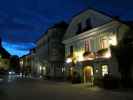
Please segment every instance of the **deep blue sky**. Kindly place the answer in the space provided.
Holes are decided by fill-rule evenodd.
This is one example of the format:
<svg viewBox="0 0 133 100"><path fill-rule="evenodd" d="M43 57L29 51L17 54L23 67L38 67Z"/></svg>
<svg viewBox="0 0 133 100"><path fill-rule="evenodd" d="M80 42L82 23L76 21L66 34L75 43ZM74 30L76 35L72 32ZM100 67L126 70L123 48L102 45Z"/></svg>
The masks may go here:
<svg viewBox="0 0 133 100"><path fill-rule="evenodd" d="M27 53L29 49L35 46L35 40L36 40L46 31L48 27L52 26L55 23L63 20L68 21L70 20L72 16L81 11L89 7L92 7L100 10L106 13L108 13L115 16L119 16L123 20L133 20L133 1L131 0L0 0L0 34L3 39L3 45L12 55L16 55L21 56Z"/></svg>

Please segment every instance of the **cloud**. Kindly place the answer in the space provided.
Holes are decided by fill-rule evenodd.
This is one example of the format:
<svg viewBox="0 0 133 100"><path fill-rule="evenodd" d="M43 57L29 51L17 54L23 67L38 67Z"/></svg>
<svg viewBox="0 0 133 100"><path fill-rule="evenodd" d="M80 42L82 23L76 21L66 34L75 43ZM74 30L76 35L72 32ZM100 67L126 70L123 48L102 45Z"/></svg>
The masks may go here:
<svg viewBox="0 0 133 100"><path fill-rule="evenodd" d="M33 48L34 46L35 48L35 44L33 43L20 43L22 42L18 43L12 43L6 42L2 42L3 47L10 53L13 55L16 55L21 56L26 54L29 53L29 49Z"/></svg>
<svg viewBox="0 0 133 100"><path fill-rule="evenodd" d="M3 46L5 45L9 48L13 48L19 50L28 50L36 46L35 45L35 44L31 42L27 42L26 44L26 42L22 42L12 43L6 42L2 42Z"/></svg>

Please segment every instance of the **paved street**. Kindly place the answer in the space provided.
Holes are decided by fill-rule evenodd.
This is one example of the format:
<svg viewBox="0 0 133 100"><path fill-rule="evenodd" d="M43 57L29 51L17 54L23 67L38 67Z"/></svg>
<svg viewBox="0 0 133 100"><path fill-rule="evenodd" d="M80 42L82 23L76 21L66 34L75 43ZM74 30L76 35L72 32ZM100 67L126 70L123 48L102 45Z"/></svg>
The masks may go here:
<svg viewBox="0 0 133 100"><path fill-rule="evenodd" d="M57 82L45 80L30 80L24 79L26 80L21 80L8 83L3 86L5 87L0 88L0 100L133 100L133 96L131 92L117 92L104 90L94 87L96 88L90 88L86 86L82 85L73 85L69 83L61 82Z"/></svg>

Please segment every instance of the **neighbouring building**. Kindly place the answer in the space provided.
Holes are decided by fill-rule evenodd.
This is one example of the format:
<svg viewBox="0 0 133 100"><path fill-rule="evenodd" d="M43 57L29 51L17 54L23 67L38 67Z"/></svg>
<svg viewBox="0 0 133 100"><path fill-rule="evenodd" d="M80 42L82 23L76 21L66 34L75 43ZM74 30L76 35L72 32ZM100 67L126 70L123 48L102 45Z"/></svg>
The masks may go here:
<svg viewBox="0 0 133 100"><path fill-rule="evenodd" d="M10 66L10 55L2 46L2 41L0 37L0 70L8 70Z"/></svg>
<svg viewBox="0 0 133 100"><path fill-rule="evenodd" d="M36 55L35 57L36 52L36 48L32 48L31 50L30 48L31 61L31 74L33 75L37 75L38 69L36 66L35 59L36 61Z"/></svg>
<svg viewBox="0 0 133 100"><path fill-rule="evenodd" d="M34 49L32 55L32 72L35 74L49 77L54 78L61 78L63 77L64 67L63 68L64 60L64 44L62 43L62 39L66 30L67 26L68 25L64 22L61 22L54 25L54 26L49 28L47 31L48 32L45 32L42 37L38 39L36 43L37 47L35 48Z"/></svg>
<svg viewBox="0 0 133 100"><path fill-rule="evenodd" d="M25 75L30 75L31 73L31 69L32 63L31 54L30 53L21 57L20 58L20 71Z"/></svg>
<svg viewBox="0 0 133 100"><path fill-rule="evenodd" d="M110 74L116 78L120 78L121 77L120 73L118 69L118 64L115 56L112 52L110 48L111 46L115 46L122 40L124 35L130 28L125 24L124 24L111 16L109 16L100 11L98 11L94 9L89 9L73 17L67 30L64 36L63 42L65 45L65 50L66 64L65 62L66 68L66 76L72 80L74 78L79 76L81 78L82 82L92 82L93 80L97 80L102 79L102 77L106 74Z"/></svg>

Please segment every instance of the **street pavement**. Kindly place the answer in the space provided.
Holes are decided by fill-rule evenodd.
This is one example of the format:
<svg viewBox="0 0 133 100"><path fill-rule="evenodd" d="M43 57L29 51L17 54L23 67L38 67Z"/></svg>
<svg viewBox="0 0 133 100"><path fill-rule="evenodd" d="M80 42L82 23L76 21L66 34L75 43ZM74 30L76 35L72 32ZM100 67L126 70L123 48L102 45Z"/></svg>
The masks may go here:
<svg viewBox="0 0 133 100"><path fill-rule="evenodd" d="M93 88L87 86L89 85L77 84L73 84L65 82L59 82L46 80L38 79L20 79L22 80L17 80L11 81L0 86L0 100L133 100L133 93L131 92L124 92L107 90L101 89L97 87L93 87Z"/></svg>

